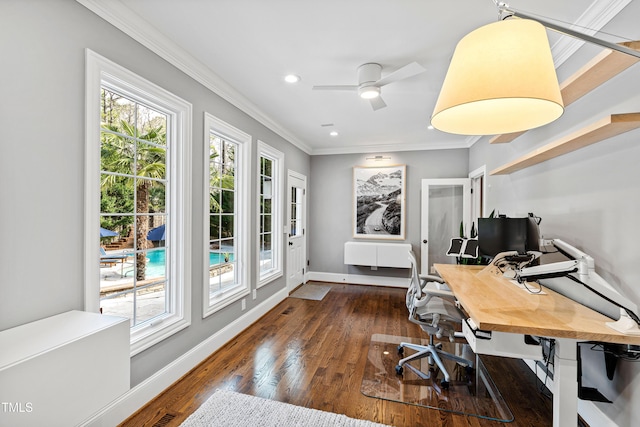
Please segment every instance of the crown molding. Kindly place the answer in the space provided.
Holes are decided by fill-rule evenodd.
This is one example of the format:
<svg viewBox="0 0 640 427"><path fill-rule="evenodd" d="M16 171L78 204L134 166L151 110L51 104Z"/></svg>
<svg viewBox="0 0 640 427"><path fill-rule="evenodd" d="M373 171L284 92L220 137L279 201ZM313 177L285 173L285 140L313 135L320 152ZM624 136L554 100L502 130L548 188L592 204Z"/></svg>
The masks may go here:
<svg viewBox="0 0 640 427"><path fill-rule="evenodd" d="M162 34L128 8L120 0L112 0L108 2L97 0L75 0L79 3L135 40L231 104L247 114L306 153L311 154L312 148L300 140L257 107L248 99L232 87L211 70L171 40Z"/></svg>
<svg viewBox="0 0 640 427"><path fill-rule="evenodd" d="M608 23L629 4L632 0L594 0L593 2L577 20L569 28L582 32L589 35L594 35ZM557 68L573 55L586 42L569 36L565 36L560 38L551 48L552 53L556 67Z"/></svg>
<svg viewBox="0 0 640 427"><path fill-rule="evenodd" d="M469 137L459 142L423 143L414 143L410 144L394 143L345 147L321 148L315 149L311 152L311 156L320 155L359 154L364 154L386 152L420 151L454 149L466 149L470 147ZM475 143L475 138L481 137L473 137Z"/></svg>

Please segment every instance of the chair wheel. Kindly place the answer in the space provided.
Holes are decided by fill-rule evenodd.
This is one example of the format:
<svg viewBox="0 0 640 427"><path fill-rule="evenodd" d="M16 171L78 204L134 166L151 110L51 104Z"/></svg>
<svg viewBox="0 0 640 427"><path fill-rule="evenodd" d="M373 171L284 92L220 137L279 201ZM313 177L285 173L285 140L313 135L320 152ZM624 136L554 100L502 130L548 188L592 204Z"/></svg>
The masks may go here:
<svg viewBox="0 0 640 427"><path fill-rule="evenodd" d="M404 353L404 347L400 345L397 347L397 351L399 355L403 355Z"/></svg>
<svg viewBox="0 0 640 427"><path fill-rule="evenodd" d="M449 389L449 382L448 382L443 379L440 384L442 389L446 390Z"/></svg>
<svg viewBox="0 0 640 427"><path fill-rule="evenodd" d="M399 365L398 364L395 368L397 376L398 375L403 375L403 367Z"/></svg>

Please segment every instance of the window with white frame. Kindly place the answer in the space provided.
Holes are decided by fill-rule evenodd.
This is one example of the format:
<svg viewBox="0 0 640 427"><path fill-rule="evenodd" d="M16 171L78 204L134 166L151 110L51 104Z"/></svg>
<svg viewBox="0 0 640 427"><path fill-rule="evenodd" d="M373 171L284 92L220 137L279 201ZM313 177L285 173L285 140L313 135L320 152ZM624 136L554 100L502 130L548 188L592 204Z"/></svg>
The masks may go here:
<svg viewBox="0 0 640 427"><path fill-rule="evenodd" d="M190 217L190 196L191 104L87 49L87 66L86 231L86 282L85 305L87 310L130 318L132 355L138 353L190 324L190 273L186 266L190 265L190 224L185 219Z"/></svg>
<svg viewBox="0 0 640 427"><path fill-rule="evenodd" d="M259 273L258 288L283 275L282 260L282 246L283 224L282 205L283 187L284 154L262 141L258 141L258 264Z"/></svg>
<svg viewBox="0 0 640 427"><path fill-rule="evenodd" d="M205 112L205 171L207 171L205 186L205 229L208 233L204 255L205 272L203 294L203 315L206 316L245 296L250 292L248 252L249 242L249 186L251 139L249 135L217 118Z"/></svg>

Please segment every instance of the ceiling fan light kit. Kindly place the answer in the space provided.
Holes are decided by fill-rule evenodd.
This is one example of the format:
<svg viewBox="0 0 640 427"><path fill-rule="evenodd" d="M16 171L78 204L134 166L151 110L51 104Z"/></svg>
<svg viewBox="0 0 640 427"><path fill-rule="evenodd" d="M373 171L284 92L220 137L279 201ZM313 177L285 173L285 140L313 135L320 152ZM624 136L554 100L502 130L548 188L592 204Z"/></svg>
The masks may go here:
<svg viewBox="0 0 640 427"><path fill-rule="evenodd" d="M359 66L357 70L358 85L327 85L313 86L313 90L327 90L356 91L361 98L369 100L373 111L386 107L386 103L381 99L381 87L394 82L412 77L425 71L424 67L417 63L413 62L402 67L382 78L382 66L377 63L366 63Z"/></svg>
<svg viewBox="0 0 640 427"><path fill-rule="evenodd" d="M539 23L528 19L512 18L483 26L471 32L457 44L430 122L436 129L450 133L466 135L490 135L517 132L538 127L554 121L563 114L564 108L545 28Z"/></svg>
<svg viewBox="0 0 640 427"><path fill-rule="evenodd" d="M361 98L366 99L371 99L376 98L380 96L380 88L379 88L375 86L365 86L367 87L362 87L358 88L358 92Z"/></svg>

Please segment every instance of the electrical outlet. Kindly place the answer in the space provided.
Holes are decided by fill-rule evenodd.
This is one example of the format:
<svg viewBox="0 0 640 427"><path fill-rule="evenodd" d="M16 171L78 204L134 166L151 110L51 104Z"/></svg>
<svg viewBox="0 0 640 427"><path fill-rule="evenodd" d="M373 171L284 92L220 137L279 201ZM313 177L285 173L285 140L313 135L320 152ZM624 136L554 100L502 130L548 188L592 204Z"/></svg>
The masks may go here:
<svg viewBox="0 0 640 427"><path fill-rule="evenodd" d="M430 274L436 274L436 271L435 266L432 265L430 268Z"/></svg>
<svg viewBox="0 0 640 427"><path fill-rule="evenodd" d="M244 297L241 301L241 309L243 312L246 308L246 300Z"/></svg>
<svg viewBox="0 0 640 427"><path fill-rule="evenodd" d="M252 298L255 300L257 297L257 290L255 289L253 289L252 294Z"/></svg>

